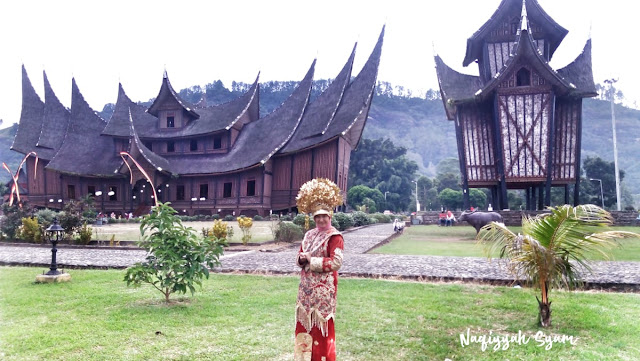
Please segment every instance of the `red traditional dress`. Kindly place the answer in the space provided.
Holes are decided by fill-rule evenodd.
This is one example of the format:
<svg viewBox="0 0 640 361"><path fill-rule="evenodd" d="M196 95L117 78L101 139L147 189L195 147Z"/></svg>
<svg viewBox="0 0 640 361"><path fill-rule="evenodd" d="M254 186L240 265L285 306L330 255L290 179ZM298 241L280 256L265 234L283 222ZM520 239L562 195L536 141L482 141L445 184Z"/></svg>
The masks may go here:
<svg viewBox="0 0 640 361"><path fill-rule="evenodd" d="M297 264L302 268L299 289L296 306L296 319L294 361L334 361L336 356L334 321L336 307L338 276L337 270L342 266L344 242L342 235L333 226L325 231L321 231L316 228L307 232L302 242L298 256L298 260L301 253L310 254L310 262L303 265Z"/></svg>

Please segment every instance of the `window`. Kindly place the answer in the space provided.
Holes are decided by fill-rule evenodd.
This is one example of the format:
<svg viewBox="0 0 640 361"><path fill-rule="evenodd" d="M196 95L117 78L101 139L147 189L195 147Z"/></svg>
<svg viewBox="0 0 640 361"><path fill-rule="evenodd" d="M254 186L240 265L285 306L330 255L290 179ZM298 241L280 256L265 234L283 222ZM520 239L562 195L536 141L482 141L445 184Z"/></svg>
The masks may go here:
<svg viewBox="0 0 640 361"><path fill-rule="evenodd" d="M200 184L200 192L199 197L202 198L208 198L208 184Z"/></svg>
<svg viewBox="0 0 640 361"><path fill-rule="evenodd" d="M190 151L197 151L198 149L198 144L197 140L191 140L190 143Z"/></svg>
<svg viewBox="0 0 640 361"><path fill-rule="evenodd" d="M167 152L175 152L175 143L172 141L168 141L167 144Z"/></svg>
<svg viewBox="0 0 640 361"><path fill-rule="evenodd" d="M143 144L145 147L152 151L153 149L152 150L153 146L152 148L152 142L148 141L144 141Z"/></svg>
<svg viewBox="0 0 640 361"><path fill-rule="evenodd" d="M517 86L530 86L530 71L525 68L521 68L517 73L516 78Z"/></svg>
<svg viewBox="0 0 640 361"><path fill-rule="evenodd" d="M95 191L95 186L88 186L88 192L87 192L89 196L94 197L95 195L96 189Z"/></svg>
<svg viewBox="0 0 640 361"><path fill-rule="evenodd" d="M230 182L226 182L225 184L224 182L223 197L224 198L230 198L232 195L232 183Z"/></svg>
<svg viewBox="0 0 640 361"><path fill-rule="evenodd" d="M116 201L118 200L118 196L117 187L115 186L111 186L110 185L108 194L110 202L111 201Z"/></svg>
<svg viewBox="0 0 640 361"><path fill-rule="evenodd" d="M174 116L168 116L167 119L167 128L174 128L175 126L175 120Z"/></svg>
<svg viewBox="0 0 640 361"><path fill-rule="evenodd" d="M67 194L69 199L75 199L75 186L73 185L68 185L67 188Z"/></svg>
<svg viewBox="0 0 640 361"><path fill-rule="evenodd" d="M185 186L183 185L177 185L176 190L176 200L177 200L181 201L185 199Z"/></svg>
<svg viewBox="0 0 640 361"><path fill-rule="evenodd" d="M247 183L246 195L249 196L255 196L255 189L256 181L254 180L249 180Z"/></svg>
<svg viewBox="0 0 640 361"><path fill-rule="evenodd" d="M222 147L222 138L220 137L214 137L214 143L213 148L216 149L221 149Z"/></svg>

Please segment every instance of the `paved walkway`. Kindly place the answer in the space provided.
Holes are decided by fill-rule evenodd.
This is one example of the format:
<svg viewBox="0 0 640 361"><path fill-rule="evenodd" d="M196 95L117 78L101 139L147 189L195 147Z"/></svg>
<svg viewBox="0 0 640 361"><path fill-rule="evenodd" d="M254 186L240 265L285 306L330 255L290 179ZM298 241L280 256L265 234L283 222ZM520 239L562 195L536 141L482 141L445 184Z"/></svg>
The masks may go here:
<svg viewBox="0 0 640 361"><path fill-rule="evenodd" d="M358 229L345 233L345 260L339 274L347 276L397 278L422 280L480 282L498 284L510 284L514 278L504 269L504 260L494 260L490 262L484 258L462 257L392 255L365 254L365 252L385 241L393 234L390 224L381 224ZM124 268L145 259L146 253L139 249L109 248L105 247L79 248L61 246L57 254L58 268ZM296 248L284 248L276 252L263 252L256 250L233 252L224 255L221 260L222 265L215 270L221 272L252 272L282 274L293 274L299 271L294 261L297 252ZM583 278L587 285L592 287L622 290L640 290L640 262L595 262L593 266L594 274L585 274ZM28 245L9 245L0 243L0 265L20 265L48 267L51 259L51 247Z"/></svg>

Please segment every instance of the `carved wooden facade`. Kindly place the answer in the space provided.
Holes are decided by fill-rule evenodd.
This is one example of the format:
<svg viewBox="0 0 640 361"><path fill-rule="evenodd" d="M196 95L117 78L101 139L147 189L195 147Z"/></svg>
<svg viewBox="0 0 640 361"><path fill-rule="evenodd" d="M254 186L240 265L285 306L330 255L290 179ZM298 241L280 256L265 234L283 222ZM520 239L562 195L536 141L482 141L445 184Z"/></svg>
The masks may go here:
<svg viewBox="0 0 640 361"><path fill-rule="evenodd" d="M532 209L549 205L551 187L565 187L565 198L568 203L567 184L575 184L574 202L578 204L582 98L596 95L591 68L591 40L587 41L583 51L573 62L564 68L555 70L549 66L550 59L567 32L547 15L535 0L503 0L494 14L467 42L467 51L463 65L467 66L474 61L478 63L479 76L464 75L450 68L436 55L436 65L442 97L448 119L455 121L459 156L464 191L465 207L469 207L469 188L488 188L492 190L493 204L502 209L508 208L507 189L527 189L527 208Z"/></svg>

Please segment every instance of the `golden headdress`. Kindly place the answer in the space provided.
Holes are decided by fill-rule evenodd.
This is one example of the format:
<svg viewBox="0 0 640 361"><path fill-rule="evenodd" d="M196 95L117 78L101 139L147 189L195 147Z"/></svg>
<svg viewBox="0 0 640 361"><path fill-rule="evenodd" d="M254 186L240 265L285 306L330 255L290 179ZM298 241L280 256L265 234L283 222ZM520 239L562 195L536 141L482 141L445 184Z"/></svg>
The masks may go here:
<svg viewBox="0 0 640 361"><path fill-rule="evenodd" d="M329 179L323 178L316 178L307 182L302 185L296 198L296 201L299 212L304 213L312 213L313 215L324 214L332 215L332 210L343 202L339 187Z"/></svg>

